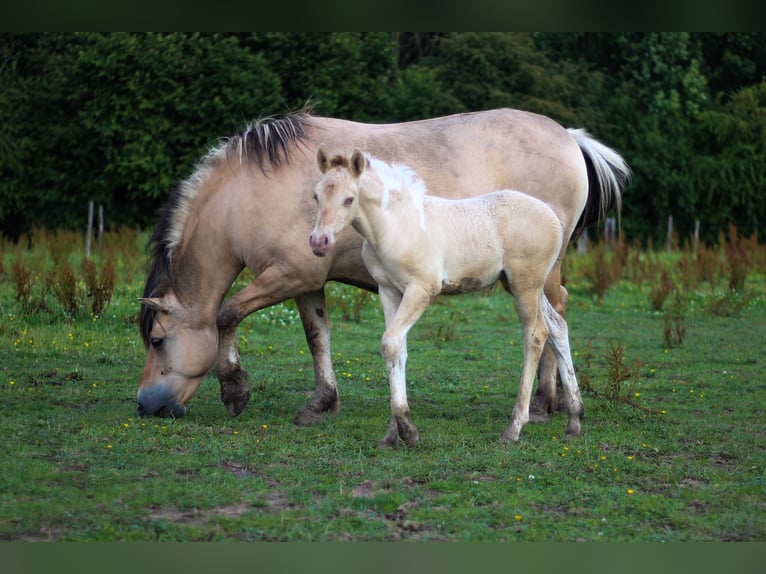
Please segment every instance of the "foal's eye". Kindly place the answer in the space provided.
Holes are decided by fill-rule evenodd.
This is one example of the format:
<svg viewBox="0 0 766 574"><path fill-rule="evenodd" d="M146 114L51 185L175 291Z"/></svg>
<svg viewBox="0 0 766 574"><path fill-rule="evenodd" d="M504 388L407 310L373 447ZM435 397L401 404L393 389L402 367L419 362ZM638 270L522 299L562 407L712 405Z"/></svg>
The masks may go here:
<svg viewBox="0 0 766 574"><path fill-rule="evenodd" d="M350 206L353 204L354 200L353 196L345 199L344 204L346 206Z"/></svg>
<svg viewBox="0 0 766 574"><path fill-rule="evenodd" d="M318 201L318 196L319 195L315 194L314 193L313 198L317 203Z"/></svg>
<svg viewBox="0 0 766 574"><path fill-rule="evenodd" d="M163 345L164 339L159 337L153 337L150 339L150 343L153 348L158 349Z"/></svg>

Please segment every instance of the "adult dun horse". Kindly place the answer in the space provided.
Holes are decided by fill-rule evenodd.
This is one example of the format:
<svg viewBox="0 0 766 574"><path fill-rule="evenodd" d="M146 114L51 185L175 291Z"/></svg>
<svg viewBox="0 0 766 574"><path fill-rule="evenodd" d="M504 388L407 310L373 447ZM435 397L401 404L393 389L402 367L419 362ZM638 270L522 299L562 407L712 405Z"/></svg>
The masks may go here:
<svg viewBox="0 0 766 574"><path fill-rule="evenodd" d="M351 225L364 239L361 258L377 283L385 320L382 348L391 390L391 424L379 446L397 448L400 438L408 447L418 443L418 431L411 422L406 387L407 334L438 295L472 293L500 282L515 297L524 339L524 363L517 399L508 428L501 435L503 439L517 442L524 425L528 422L531 391L543 348L549 337L558 362L569 420L566 434L579 435L584 406L578 388L570 352L566 323L543 295L543 286L565 243L562 224L550 207L540 200L517 191L503 190L472 198L452 200L427 195L426 184L408 167L401 164L388 164L356 149L350 157L343 155L330 156L322 144L317 151L317 164L323 177L316 187L317 218L309 240L314 254L322 258L332 252L336 237Z"/></svg>
<svg viewBox="0 0 766 574"><path fill-rule="evenodd" d="M338 237L331 256L315 258L306 242L317 212L311 195L319 178L314 157L320 141L337 150L361 148L386 161L406 163L420 175L431 192L447 198L471 197L500 189L520 189L548 204L559 219L566 239L599 220L611 208L618 207L630 171L621 156L580 130L567 130L547 117L517 110L500 109L397 124L374 125L314 116L305 109L282 118L262 120L210 150L187 180L182 181L163 207L150 239L151 255L142 301L140 330L148 354L137 392L138 414L180 417L208 371L214 367L221 386L221 399L232 417L242 412L251 396L237 347L237 326L249 314L288 299L295 299L314 364L315 390L308 404L296 416L295 423L309 424L340 408L330 349L330 335L323 285L331 279L375 291L376 286L361 260L362 238L352 229ZM532 406L533 418L544 420L556 401L556 359L547 347L541 362L538 391ZM560 285L560 264L566 249L564 245L546 281L545 293L558 312L565 312L566 292ZM249 285L223 302L235 278L246 266L256 275Z"/></svg>

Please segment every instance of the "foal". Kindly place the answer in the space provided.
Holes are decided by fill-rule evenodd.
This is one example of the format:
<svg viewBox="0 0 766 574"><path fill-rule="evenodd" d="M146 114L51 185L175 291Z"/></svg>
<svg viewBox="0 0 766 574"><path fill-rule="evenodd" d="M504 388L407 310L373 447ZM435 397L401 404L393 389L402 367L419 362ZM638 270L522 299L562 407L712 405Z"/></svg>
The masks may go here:
<svg viewBox="0 0 766 574"><path fill-rule="evenodd" d="M392 416L390 426L379 446L397 448L400 437L408 447L418 442L418 431L410 421L405 376L407 333L438 294L463 294L491 286L498 281L515 297L524 335L524 362L519 391L510 423L500 438L517 442L523 426L529 421L530 397L542 350L548 336L556 355L569 416L567 434L580 435L584 408L572 364L566 323L543 295L544 281L556 261L565 240L560 221L546 203L516 191L505 190L470 199L448 200L426 194L425 184L409 167L399 164L391 165L355 149L351 157L338 155L331 158L323 144L317 151L317 165L324 176L314 189L319 211L309 244L317 257L329 254L337 236L350 225L365 239L362 254L365 265L378 284L386 327L381 344L390 383Z"/></svg>

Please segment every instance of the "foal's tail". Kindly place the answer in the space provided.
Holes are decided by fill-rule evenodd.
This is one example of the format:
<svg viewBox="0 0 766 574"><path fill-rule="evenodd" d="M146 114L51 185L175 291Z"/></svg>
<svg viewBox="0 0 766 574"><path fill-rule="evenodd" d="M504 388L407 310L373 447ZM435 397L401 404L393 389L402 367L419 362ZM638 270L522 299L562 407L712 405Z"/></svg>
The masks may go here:
<svg viewBox="0 0 766 574"><path fill-rule="evenodd" d="M616 209L619 218L621 210L621 196L631 177L631 170L623 158L614 150L601 143L591 136L584 129L568 129L582 151L586 163L589 186L587 203L573 232L572 239L576 239L588 226L601 221L610 210Z"/></svg>

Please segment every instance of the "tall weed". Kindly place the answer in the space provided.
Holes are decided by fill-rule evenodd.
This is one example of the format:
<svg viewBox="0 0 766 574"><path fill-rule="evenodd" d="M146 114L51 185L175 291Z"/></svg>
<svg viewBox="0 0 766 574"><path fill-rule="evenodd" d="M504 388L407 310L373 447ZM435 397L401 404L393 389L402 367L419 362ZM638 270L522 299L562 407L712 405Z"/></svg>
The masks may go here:
<svg viewBox="0 0 766 574"><path fill-rule="evenodd" d="M689 299L687 295L679 291L675 291L668 307L665 312L664 317L663 333L666 347L671 348L679 347L683 344L686 337L686 322L689 306Z"/></svg>
<svg viewBox="0 0 766 574"><path fill-rule="evenodd" d="M87 291L87 296L91 302L91 311L94 316L100 316L104 309L111 299L116 283L116 272L112 258L108 258L99 272L93 260L87 258L82 261L82 269Z"/></svg>

